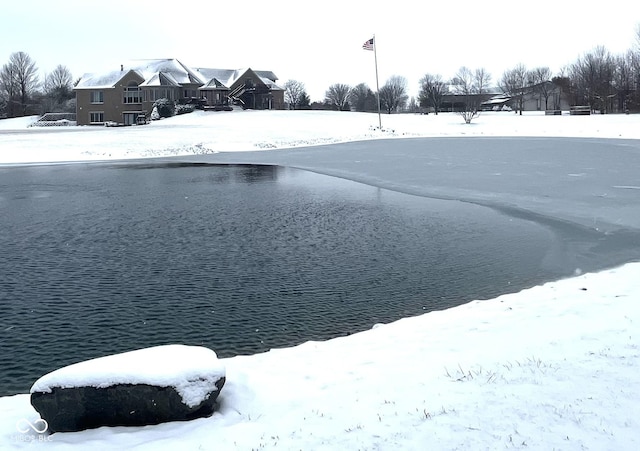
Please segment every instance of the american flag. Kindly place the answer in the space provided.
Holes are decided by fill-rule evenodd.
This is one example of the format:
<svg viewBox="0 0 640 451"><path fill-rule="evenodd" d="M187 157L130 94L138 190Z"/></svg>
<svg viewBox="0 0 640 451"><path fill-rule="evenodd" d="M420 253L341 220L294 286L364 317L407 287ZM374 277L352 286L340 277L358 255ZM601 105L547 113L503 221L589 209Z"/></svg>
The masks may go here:
<svg viewBox="0 0 640 451"><path fill-rule="evenodd" d="M364 43L362 47L363 49L373 51L374 49L374 38L371 38Z"/></svg>

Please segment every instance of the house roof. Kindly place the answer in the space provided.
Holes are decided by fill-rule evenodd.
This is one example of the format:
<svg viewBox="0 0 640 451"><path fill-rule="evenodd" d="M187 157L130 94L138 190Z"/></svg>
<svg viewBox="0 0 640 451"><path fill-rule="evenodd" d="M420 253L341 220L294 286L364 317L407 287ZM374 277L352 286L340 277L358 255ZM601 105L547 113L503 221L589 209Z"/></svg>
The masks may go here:
<svg viewBox="0 0 640 451"><path fill-rule="evenodd" d="M75 89L86 89L111 88L115 86L117 82L132 71L117 70L104 73L92 74L87 74L83 75L75 87ZM144 76L133 69L142 79Z"/></svg>
<svg viewBox="0 0 640 451"><path fill-rule="evenodd" d="M281 87L277 85L270 79L262 77L260 77L263 82L272 90L280 90L284 91L284 88Z"/></svg>
<svg viewBox="0 0 640 451"><path fill-rule="evenodd" d="M178 86L193 83L201 85L206 82L199 77L189 68L176 59L149 59L147 60L131 60L121 65L120 69L107 72L91 74L84 74L75 88L82 89L110 88L115 86L125 75L131 71L135 71L145 80L141 85L152 86L156 85L173 86Z"/></svg>
<svg viewBox="0 0 640 451"><path fill-rule="evenodd" d="M196 72L176 59L145 59L140 60L133 60L128 63L130 66L124 65L125 69L129 67L133 68L140 72L146 80L150 78L155 74L161 73L166 76L170 77L171 80L181 85L188 84L204 84L206 80L204 80L197 75Z"/></svg>
<svg viewBox="0 0 640 451"><path fill-rule="evenodd" d="M482 104L487 105L499 104L503 104L507 102L511 99L511 97L503 95L497 95L483 102L482 103Z"/></svg>
<svg viewBox="0 0 640 451"><path fill-rule="evenodd" d="M205 80L217 79L219 82L228 87L232 84L235 79L235 74L236 70L222 69L200 68L196 68L195 70L198 75Z"/></svg>
<svg viewBox="0 0 640 451"><path fill-rule="evenodd" d="M274 90L282 90L275 83L278 79L272 71L254 71L250 68L234 69L190 68L176 59L142 59L129 61L122 65L120 69L104 73L84 74L74 89L98 89L113 88L129 71L134 71L145 80L140 86L181 86L187 84L196 84L202 87L215 88L231 87L237 80L241 78L249 71L255 73L265 85Z"/></svg>
<svg viewBox="0 0 640 451"><path fill-rule="evenodd" d="M179 87L180 85L171 74L166 74L159 72L154 74L149 78L144 81L140 86L172 86Z"/></svg>
<svg viewBox="0 0 640 451"><path fill-rule="evenodd" d="M212 78L209 82L202 86L197 89L202 90L215 90L213 89L222 90L229 90L229 88L227 87L217 79L216 78Z"/></svg>
<svg viewBox="0 0 640 451"><path fill-rule="evenodd" d="M215 78L228 87L232 85L250 70L254 73L266 84L270 83L274 85L278 78L272 71L262 71L252 70L251 68L229 69L201 68L196 68L195 70L198 75L208 80Z"/></svg>

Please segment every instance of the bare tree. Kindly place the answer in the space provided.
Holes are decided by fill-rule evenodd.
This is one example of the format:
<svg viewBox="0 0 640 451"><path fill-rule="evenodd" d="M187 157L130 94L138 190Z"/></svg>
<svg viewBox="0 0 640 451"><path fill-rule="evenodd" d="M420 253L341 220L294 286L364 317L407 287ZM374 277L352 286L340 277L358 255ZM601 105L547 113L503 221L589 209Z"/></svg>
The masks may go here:
<svg viewBox="0 0 640 451"><path fill-rule="evenodd" d="M351 105L355 110L360 112L371 111L377 111L377 101L376 96L372 90L364 83L360 83L352 88L349 94L349 101Z"/></svg>
<svg viewBox="0 0 640 451"><path fill-rule="evenodd" d="M635 54L630 50L625 54L615 57L615 70L612 83L616 92L617 100L617 107L618 111L623 111L628 112L633 105L633 97L636 75L634 65Z"/></svg>
<svg viewBox="0 0 640 451"><path fill-rule="evenodd" d="M516 100L516 110L521 116L524 108L524 97L530 81L530 75L525 65L520 63L513 68L505 71L502 76L500 84L500 88L507 94Z"/></svg>
<svg viewBox="0 0 640 451"><path fill-rule="evenodd" d="M29 55L21 51L11 54L7 66L9 66L8 71L13 78L14 85L17 90L17 99L22 115L26 115L27 111L29 98L33 95L39 84L36 65Z"/></svg>
<svg viewBox="0 0 640 451"><path fill-rule="evenodd" d="M632 108L636 111L640 110L640 43L638 46L638 50L632 53L632 60L631 60L633 75L635 82L636 89L632 96L633 103Z"/></svg>
<svg viewBox="0 0 640 451"><path fill-rule="evenodd" d="M58 65L53 71L44 77L44 91L46 95L54 100L58 103L62 103L68 100L72 97L73 81L72 74L66 66Z"/></svg>
<svg viewBox="0 0 640 451"><path fill-rule="evenodd" d="M552 91L553 85L551 82L552 73L549 67L536 67L530 71L530 78L533 89L539 96L541 105L544 98L544 109L548 111L548 101Z"/></svg>
<svg viewBox="0 0 640 451"><path fill-rule="evenodd" d="M325 94L326 101L331 104L335 105L339 109L337 110L343 111L347 109L349 104L349 96L351 89L350 85L344 84L339 83L331 85Z"/></svg>
<svg viewBox="0 0 640 451"><path fill-rule="evenodd" d="M570 77L572 81L572 85L576 92L576 97L585 101L593 110L598 109L603 113L609 110L611 100L614 96L613 85L613 79L615 71L615 59L604 46L598 46L592 51L586 53L570 66Z"/></svg>
<svg viewBox="0 0 640 451"><path fill-rule="evenodd" d="M40 112L75 112L75 96L73 90L73 79L68 67L59 64L52 72L44 76L43 92L33 95L34 102L40 105Z"/></svg>
<svg viewBox="0 0 640 451"><path fill-rule="evenodd" d="M464 105L464 109L459 113L467 124L471 123L471 121L479 115L480 102L480 98L476 81L476 76L474 72L466 66L462 66L451 81L450 86L453 93L463 98Z"/></svg>
<svg viewBox="0 0 640 451"><path fill-rule="evenodd" d="M14 117L16 113L18 101L17 99L19 90L16 82L15 71L15 67L8 63L3 65L0 71L0 98L4 107L3 109L9 117Z"/></svg>
<svg viewBox="0 0 640 451"><path fill-rule="evenodd" d="M420 105L425 108L432 107L436 115L437 115L442 104L443 97L448 91L447 83L445 83L440 75L425 74L420 80L420 87L418 97Z"/></svg>
<svg viewBox="0 0 640 451"><path fill-rule="evenodd" d="M484 68L477 68L474 73L474 78L475 90L477 94L484 94L488 92L492 78L490 73Z"/></svg>
<svg viewBox="0 0 640 451"><path fill-rule="evenodd" d="M394 111L397 111L405 106L409 97L406 93L407 89L407 81L405 77L394 75L389 78L385 84L380 90L379 94L381 106L383 108L390 114Z"/></svg>
<svg viewBox="0 0 640 451"><path fill-rule="evenodd" d="M306 94L304 83L300 82L296 80L289 80L284 83L284 96L285 100L289 105L290 110L300 106L301 100L304 94Z"/></svg>

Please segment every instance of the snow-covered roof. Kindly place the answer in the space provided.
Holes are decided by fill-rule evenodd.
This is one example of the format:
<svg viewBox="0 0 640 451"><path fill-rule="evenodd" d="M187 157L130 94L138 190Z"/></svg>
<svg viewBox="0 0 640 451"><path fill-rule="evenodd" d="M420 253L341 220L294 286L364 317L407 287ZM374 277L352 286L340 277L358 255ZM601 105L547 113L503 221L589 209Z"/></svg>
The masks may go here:
<svg viewBox="0 0 640 451"><path fill-rule="evenodd" d="M268 79L274 82L278 80L277 76L271 71L254 71L259 77Z"/></svg>
<svg viewBox="0 0 640 451"><path fill-rule="evenodd" d="M212 78L209 82L197 89L202 90L223 89L229 90L227 89L230 89L226 86L216 78Z"/></svg>
<svg viewBox="0 0 640 451"><path fill-rule="evenodd" d="M104 73L88 74L83 75L79 83L77 84L76 89L85 89L108 88L115 86L118 81L126 74L132 70L136 71L146 81L141 85L146 86L156 86L160 85L169 86L178 86L186 84L195 84L202 85L209 79L203 79L194 71L176 59L142 59L140 60L132 60L122 64L119 69Z"/></svg>
<svg viewBox="0 0 640 451"><path fill-rule="evenodd" d="M241 78L249 71L251 71L256 74L265 85L277 87L275 83L278 79L272 71L256 71L249 68L231 69L199 68L194 70L201 76L209 80L214 78L221 82L225 86L229 87L234 84L237 80Z"/></svg>
<svg viewBox="0 0 640 451"><path fill-rule="evenodd" d="M195 70L198 75L202 78L209 81L213 79L216 79L225 86L229 87L235 80L235 74L236 70L224 69L202 68L196 68Z"/></svg>
<svg viewBox="0 0 640 451"><path fill-rule="evenodd" d="M119 80L127 73L132 70L136 71L145 80L140 86L179 86L187 84L195 84L211 88L229 87L249 71L255 73L265 85L272 89L281 90L275 83L278 79L272 71L255 71L249 68L231 69L201 68L191 68L176 59L142 59L129 61L121 65L119 69L104 73L84 74L75 89L85 89L108 88L114 87Z"/></svg>
<svg viewBox="0 0 640 451"><path fill-rule="evenodd" d="M139 86L173 86L178 87L180 85L171 74L167 74L160 72L154 74L149 78L148 78Z"/></svg>
<svg viewBox="0 0 640 451"><path fill-rule="evenodd" d="M182 85L191 83L200 84L204 84L206 80L204 80L197 75L197 73L176 59L144 59L140 60L133 60L123 65L125 70L129 67L136 70L142 74L145 80L150 78L157 73L161 73L171 78L175 83Z"/></svg>
<svg viewBox="0 0 640 451"><path fill-rule="evenodd" d="M111 88L115 86L117 82L130 72L130 70L116 70L104 73L91 74L91 73L83 75L78 83L75 87L75 89L92 89L103 88L101 89ZM145 77L142 74L138 73L141 77Z"/></svg>
<svg viewBox="0 0 640 451"><path fill-rule="evenodd" d="M481 103L486 104L499 104L504 103L510 100L510 96L499 95L491 98Z"/></svg>
<svg viewBox="0 0 640 451"><path fill-rule="evenodd" d="M260 77L261 81L268 87L272 90L284 90L284 89L280 87L270 79L265 77Z"/></svg>

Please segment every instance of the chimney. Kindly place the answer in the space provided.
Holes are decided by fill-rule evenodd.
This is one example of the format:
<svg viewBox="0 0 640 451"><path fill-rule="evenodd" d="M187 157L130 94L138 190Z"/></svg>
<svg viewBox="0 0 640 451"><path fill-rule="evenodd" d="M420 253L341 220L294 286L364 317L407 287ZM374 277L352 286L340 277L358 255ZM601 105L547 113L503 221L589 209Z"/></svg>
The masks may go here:
<svg viewBox="0 0 640 451"><path fill-rule="evenodd" d="M121 65L121 69L120 67L121 72L122 72L124 68L122 64Z"/></svg>

